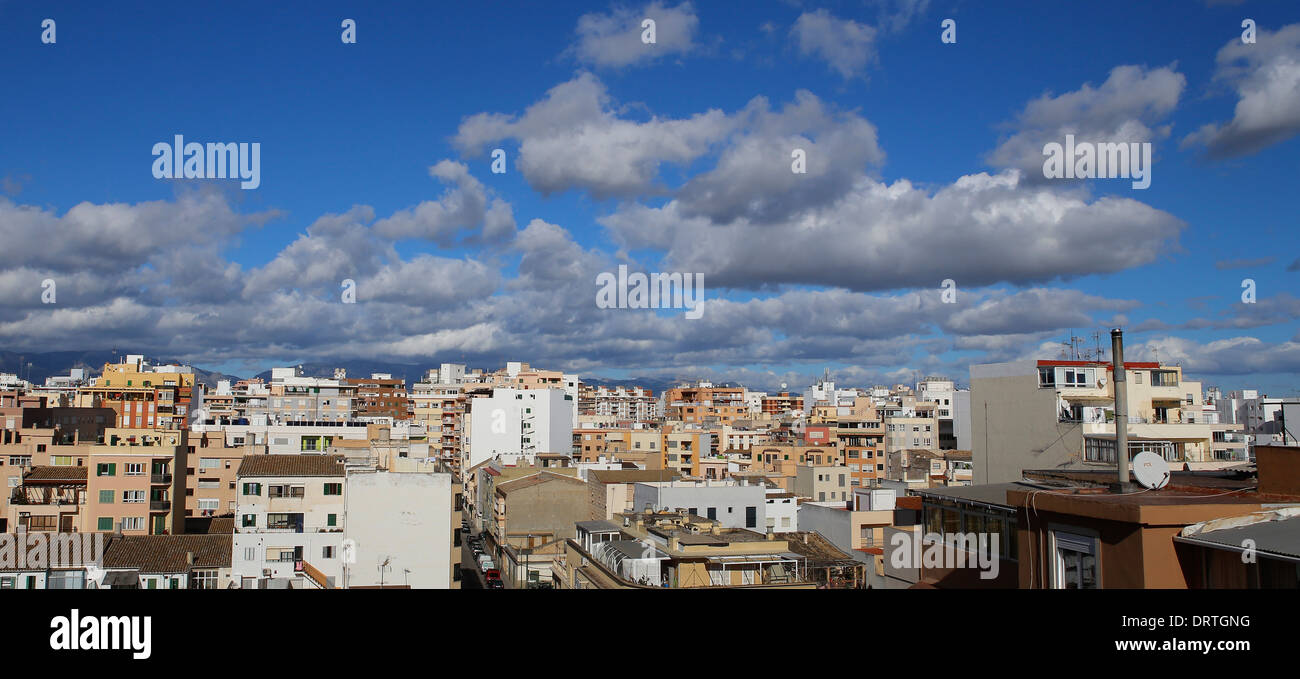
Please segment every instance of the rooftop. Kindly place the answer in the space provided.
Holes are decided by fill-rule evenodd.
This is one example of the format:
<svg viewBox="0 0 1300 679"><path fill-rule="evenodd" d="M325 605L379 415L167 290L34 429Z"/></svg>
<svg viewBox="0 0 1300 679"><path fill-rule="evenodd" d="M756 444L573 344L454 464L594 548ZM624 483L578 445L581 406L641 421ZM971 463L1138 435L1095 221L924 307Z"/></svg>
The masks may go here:
<svg viewBox="0 0 1300 679"><path fill-rule="evenodd" d="M243 457L236 476L240 477L345 477L345 469L342 456L307 454L269 455L251 455Z"/></svg>
<svg viewBox="0 0 1300 679"><path fill-rule="evenodd" d="M23 478L23 483L55 483L78 482L85 483L87 479L87 468L83 466L75 466L63 465L61 466L34 466Z"/></svg>
<svg viewBox="0 0 1300 679"><path fill-rule="evenodd" d="M143 574L164 573L182 573L194 568L227 568L231 565L233 536L228 534L188 535L156 535L115 537L104 551L103 567L107 569L133 568ZM187 563L187 554L193 554L193 564Z"/></svg>

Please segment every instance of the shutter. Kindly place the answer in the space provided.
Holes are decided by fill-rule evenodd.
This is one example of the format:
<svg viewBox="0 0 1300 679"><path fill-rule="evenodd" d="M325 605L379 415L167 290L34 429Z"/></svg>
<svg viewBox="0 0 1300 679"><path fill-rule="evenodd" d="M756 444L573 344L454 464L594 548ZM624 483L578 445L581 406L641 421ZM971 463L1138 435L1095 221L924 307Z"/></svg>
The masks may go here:
<svg viewBox="0 0 1300 679"><path fill-rule="evenodd" d="M1054 531L1053 534L1057 549L1065 549L1090 555L1095 553L1095 545L1096 539L1092 537L1079 535L1060 531Z"/></svg>

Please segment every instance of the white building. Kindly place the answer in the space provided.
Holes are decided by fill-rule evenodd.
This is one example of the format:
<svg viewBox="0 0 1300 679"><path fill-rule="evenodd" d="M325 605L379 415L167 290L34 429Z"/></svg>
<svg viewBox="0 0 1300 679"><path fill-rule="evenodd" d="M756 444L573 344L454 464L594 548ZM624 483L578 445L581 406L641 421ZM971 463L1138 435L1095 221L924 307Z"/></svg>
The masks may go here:
<svg viewBox="0 0 1300 679"><path fill-rule="evenodd" d="M337 588L342 572L342 555L345 500L346 471L341 459L330 455L294 455L256 455L244 457L236 477L236 506L231 577L245 588L285 586L296 589Z"/></svg>
<svg viewBox="0 0 1300 679"><path fill-rule="evenodd" d="M491 396L470 399L470 435L464 444L467 456L462 468L471 468L489 459L500 456L503 464L514 465L522 458L531 464L539 453L555 453L570 454L573 446L572 437L577 406L576 397L566 393L566 389L524 389L496 388Z"/></svg>
<svg viewBox="0 0 1300 679"><path fill-rule="evenodd" d="M766 529L776 533L798 531L797 515L798 509L798 499L795 494L778 488L768 487L766 491L765 503L766 507L765 525Z"/></svg>
<svg viewBox="0 0 1300 679"><path fill-rule="evenodd" d="M449 589L452 583L453 555L452 513L453 507L451 475L438 473L359 470L347 473L345 494L343 588L403 585L418 589Z"/></svg>

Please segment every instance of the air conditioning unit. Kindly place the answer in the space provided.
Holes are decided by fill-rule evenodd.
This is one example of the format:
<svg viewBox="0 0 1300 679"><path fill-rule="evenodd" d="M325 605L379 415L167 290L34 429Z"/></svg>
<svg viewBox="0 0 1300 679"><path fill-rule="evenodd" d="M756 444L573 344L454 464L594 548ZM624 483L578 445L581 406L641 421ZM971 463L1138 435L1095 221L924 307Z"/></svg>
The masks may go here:
<svg viewBox="0 0 1300 679"><path fill-rule="evenodd" d="M265 578L270 578L272 575L272 569L267 568L262 570L262 576Z"/></svg>

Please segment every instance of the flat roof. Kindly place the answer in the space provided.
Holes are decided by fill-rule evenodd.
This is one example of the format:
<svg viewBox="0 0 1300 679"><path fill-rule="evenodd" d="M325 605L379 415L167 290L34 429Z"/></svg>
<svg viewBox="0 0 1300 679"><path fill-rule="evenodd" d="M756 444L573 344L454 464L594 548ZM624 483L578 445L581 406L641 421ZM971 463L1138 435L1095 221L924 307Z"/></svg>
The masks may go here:
<svg viewBox="0 0 1300 679"><path fill-rule="evenodd" d="M594 520L590 521L582 521L576 522L576 526L589 533L596 533L621 532L620 528L611 522L603 520Z"/></svg>
<svg viewBox="0 0 1300 679"><path fill-rule="evenodd" d="M963 502L968 502L996 506L1009 509L1015 507L1007 501L1007 491L1024 491L1046 489L1050 489L1049 486L1019 482L963 486L953 486L937 488L911 489L912 494Z"/></svg>

